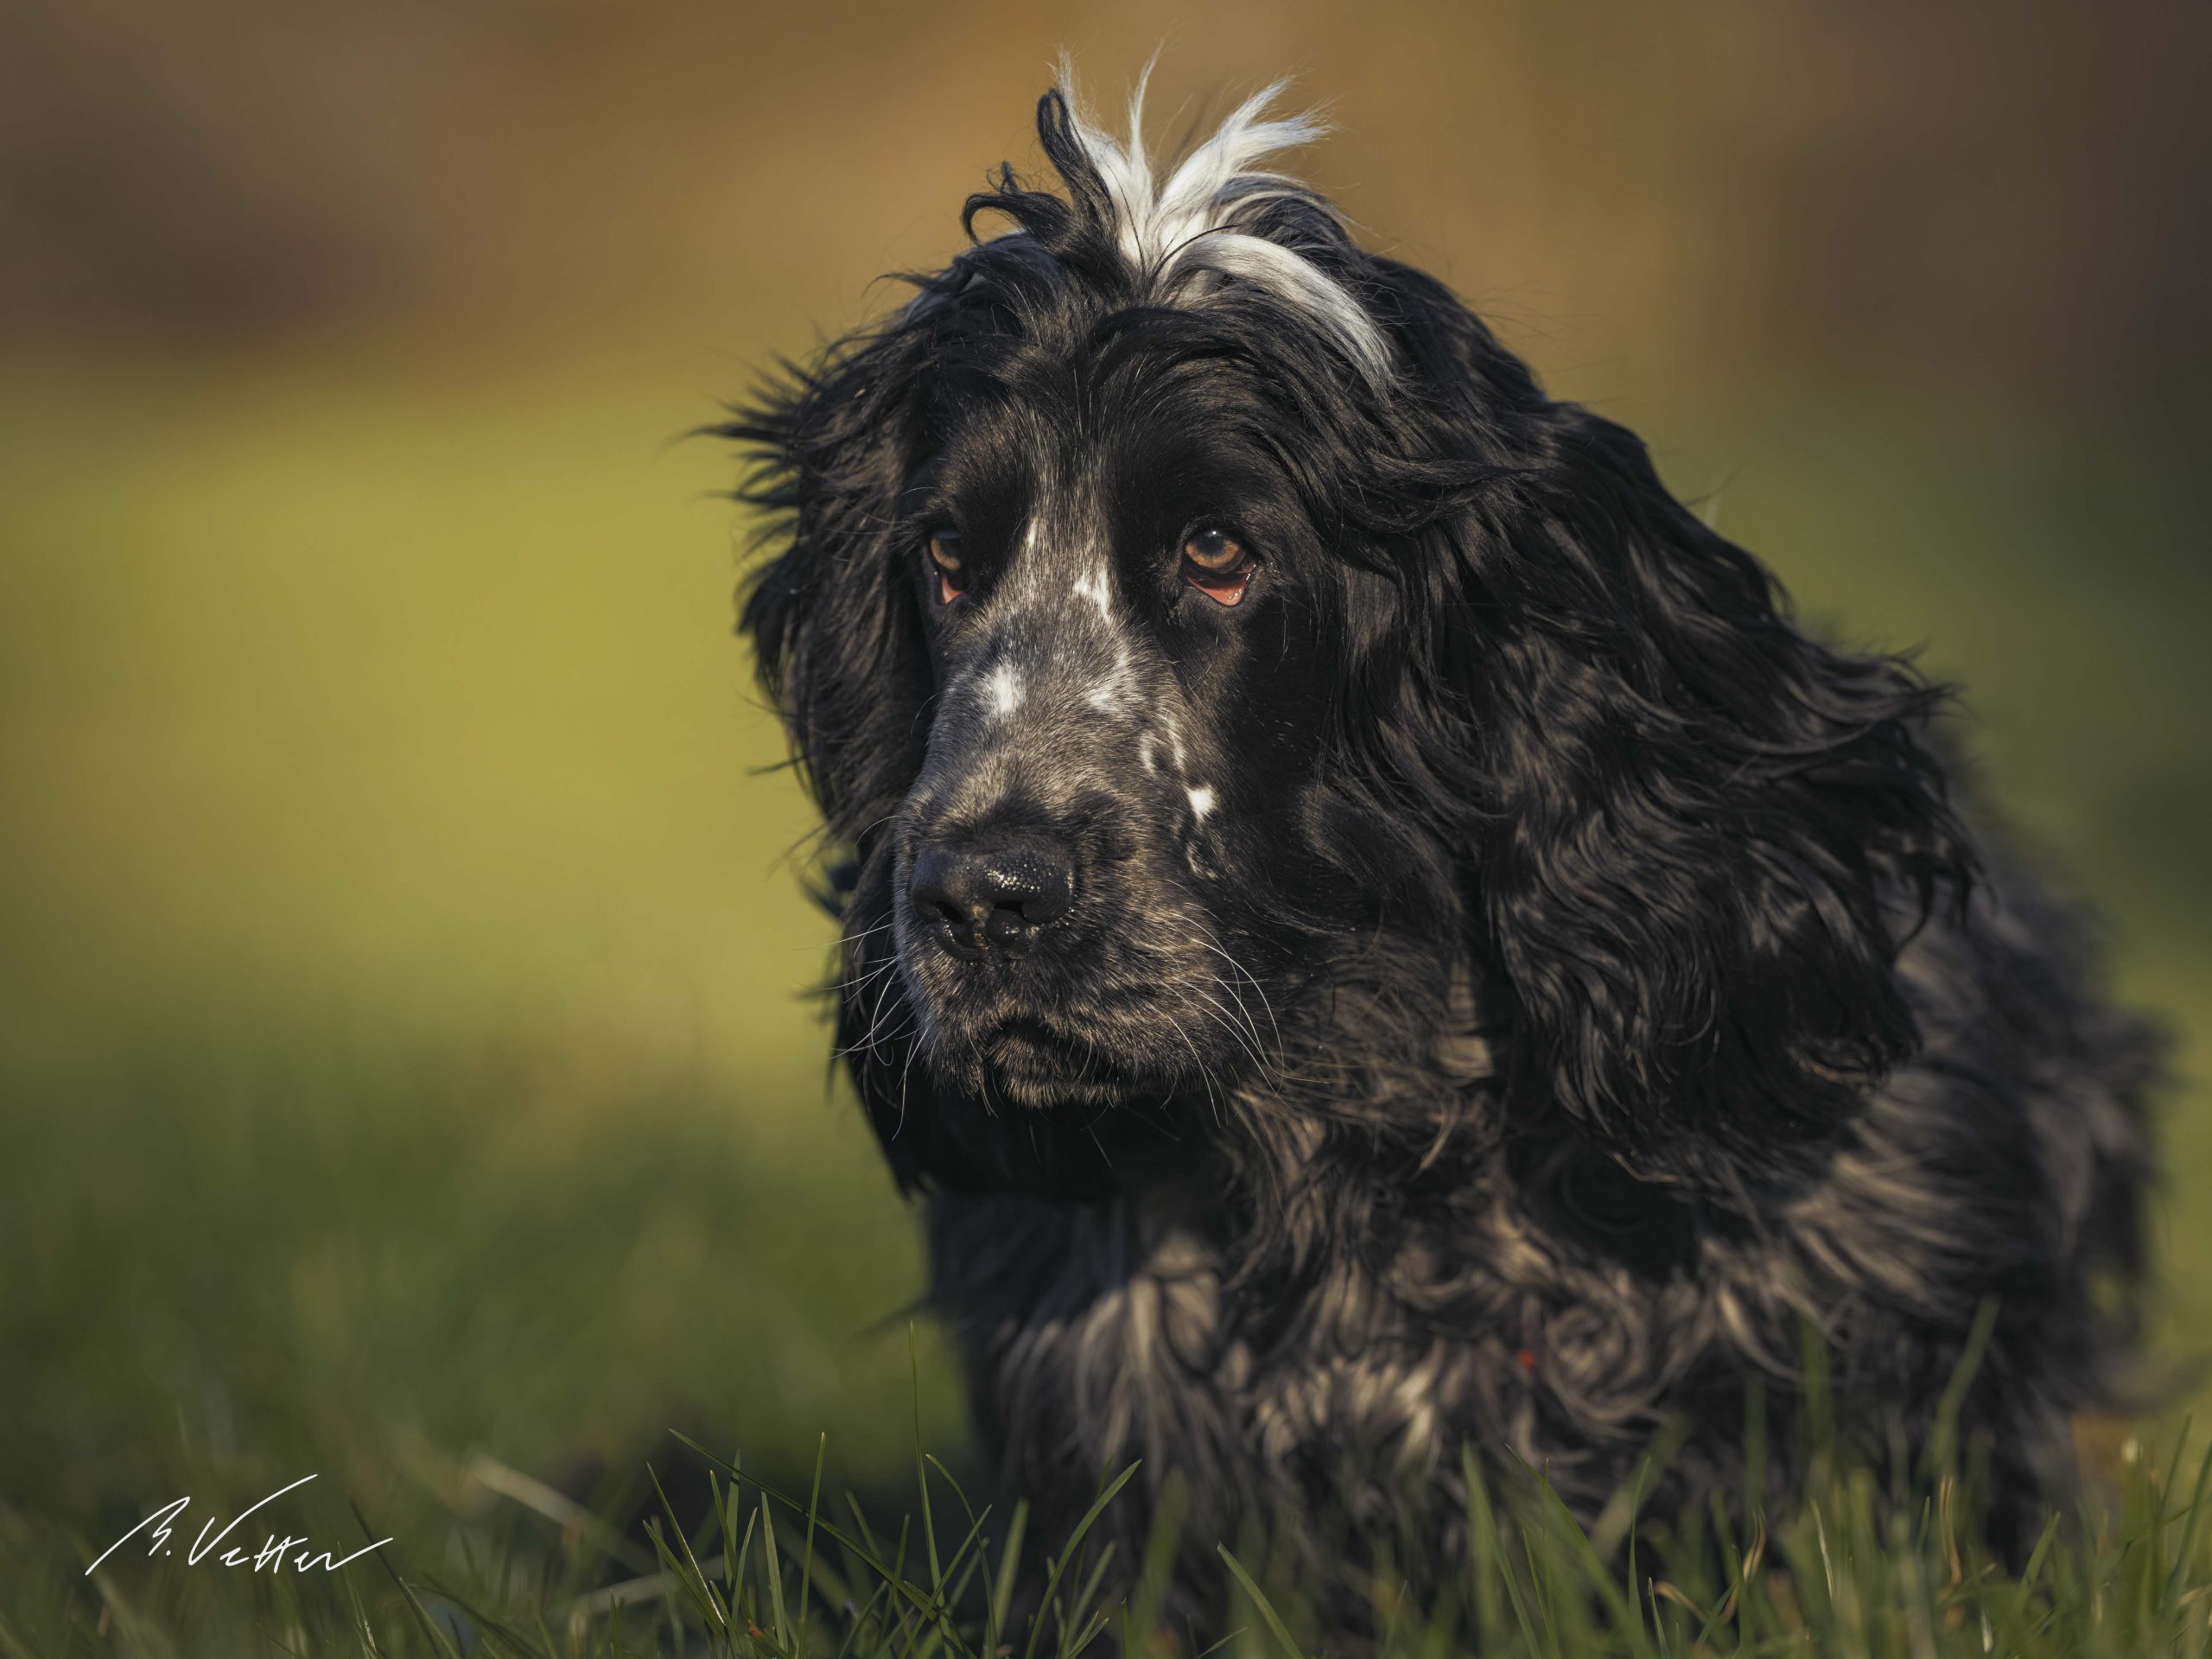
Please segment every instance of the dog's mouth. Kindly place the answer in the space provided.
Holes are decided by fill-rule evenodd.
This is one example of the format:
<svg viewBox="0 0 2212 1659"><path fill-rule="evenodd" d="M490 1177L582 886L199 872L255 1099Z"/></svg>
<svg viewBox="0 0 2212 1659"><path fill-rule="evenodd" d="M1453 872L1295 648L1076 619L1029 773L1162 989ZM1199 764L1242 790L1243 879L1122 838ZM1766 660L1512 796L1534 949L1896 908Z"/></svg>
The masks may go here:
<svg viewBox="0 0 2212 1659"><path fill-rule="evenodd" d="M944 1084L991 1109L1095 1108L1213 1095L1235 1081L1250 1033L1225 1028L1241 1012L1236 991L1204 992L1208 969L1160 906L1164 919L1126 915L1119 895L1092 874L1086 896L1070 913L1029 925L1018 942L992 933L996 918L955 950L939 934L939 918L901 892L916 860L896 863L887 920L857 934L875 939L870 955L853 960L855 982L883 988L860 994L854 1018L862 1028L912 1029L923 1067ZM868 1000L893 989L910 1006L912 1020L880 1015ZM1217 925L1195 918L1184 931L1192 938L1211 935Z"/></svg>
<svg viewBox="0 0 2212 1659"><path fill-rule="evenodd" d="M1270 1046L1265 991L1216 978L1210 990L1198 965L1124 959L1088 976L1058 963L1039 974L1033 961L993 972L994 964L961 964L952 972L939 955L922 954L918 962L902 956L899 983L916 1010L921 1063L943 1083L986 1105L1039 1109L1211 1099L1237 1085Z"/></svg>
<svg viewBox="0 0 2212 1659"><path fill-rule="evenodd" d="M999 1021L964 1045L988 1094L997 1094L1020 1106L1040 1109L1065 1106L1108 1104L1126 1096L1133 1082L1130 1069L1122 1058L1095 1041L1033 1015L1019 1015Z"/></svg>

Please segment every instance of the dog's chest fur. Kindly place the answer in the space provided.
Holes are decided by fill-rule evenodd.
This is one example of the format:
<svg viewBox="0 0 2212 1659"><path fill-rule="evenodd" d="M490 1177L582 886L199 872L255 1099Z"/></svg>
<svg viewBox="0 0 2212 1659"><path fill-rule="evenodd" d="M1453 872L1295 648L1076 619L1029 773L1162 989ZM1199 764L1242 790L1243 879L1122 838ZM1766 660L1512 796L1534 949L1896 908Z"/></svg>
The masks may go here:
<svg viewBox="0 0 2212 1659"><path fill-rule="evenodd" d="M2036 1054L2035 1020L1959 1003L1961 938L1936 933L1909 952L1904 972L1919 987L1928 1052L1872 1095L1821 1176L1751 1219L1707 1211L1669 1242L1648 1215L1610 1249L1561 1210L1561 1164L1496 1121L1483 1053L1450 1039L1419 1062L1363 1074L1395 1123L1426 1119L1436 1130L1396 1142L1344 1108L1274 1115L1235 1144L1272 1146L1269 1161L1196 1152L1190 1165L1103 1203L939 1194L929 1209L933 1298L963 1345L981 1420L1008 1486L1036 1502L1045 1536L1079 1518L1103 1482L1138 1460L1152 1492L1174 1471L1187 1485L1186 1537L1232 1540L1256 1517L1294 1517L1303 1548L1332 1559L1316 1518L1370 1536L1394 1523L1446 1551L1465 1511L1460 1458L1471 1447L1494 1475L1524 1463L1587 1519L1636 1475L1638 1459L1671 1421L1687 1427L1665 1484L1738 1491L1749 1376L1758 1376L1778 1445L1787 1439L1808 1319L1816 1319L1837 1400L1916 1420L1948 1382L1974 1311L2000 1268L2013 1298L2038 1306L2043 1372L2031 1386L1999 1376L1977 1409L2007 1426L1996 1442L2000 1503L2021 1509L2064 1476L2066 1412L2093 1395L2096 1353L2054 1338L2091 1329L2075 1252L2103 1250L2105 1172L2139 1160L2138 1124L2063 1058ZM2005 1100L2019 1180L1984 1179L1996 1128L1968 1114L1931 1111L1929 1096L1974 1081L1974 1099ZM1140 1550L1148 1503L1108 1532ZM1978 949L1999 950L2012 926L1993 921Z"/></svg>
<svg viewBox="0 0 2212 1659"><path fill-rule="evenodd" d="M1206 1175L1096 1205L1058 1205L1018 1198L938 1198L930 1217L935 1297L957 1332L1009 1484L1074 1519L1103 1479L1141 1459L1149 1485L1178 1470L1190 1491L1192 1527L1225 1538L1255 1517L1329 1510L1371 1527L1444 1484L1454 1497L1462 1446L1550 1466L1562 1487L1602 1497L1656 1421L1655 1408L1697 1345L1708 1299L1611 1265L1570 1261L1523 1212L1501 1157L1431 1214L1346 1217L1351 1192L1313 1183L1287 1203L1314 1206L1313 1251L1261 1257L1238 1233L1237 1198Z"/></svg>

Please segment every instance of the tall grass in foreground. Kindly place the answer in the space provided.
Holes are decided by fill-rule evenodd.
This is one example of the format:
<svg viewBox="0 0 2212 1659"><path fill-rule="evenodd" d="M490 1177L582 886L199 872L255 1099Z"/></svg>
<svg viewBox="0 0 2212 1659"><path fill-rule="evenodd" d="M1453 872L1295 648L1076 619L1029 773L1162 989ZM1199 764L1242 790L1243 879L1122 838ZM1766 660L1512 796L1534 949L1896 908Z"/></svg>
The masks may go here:
<svg viewBox="0 0 2212 1659"><path fill-rule="evenodd" d="M2113 1481L2074 1516L2053 1516L2017 1575L1995 1562L1975 1535L1975 1475L1948 1459L1931 1479L1839 1465L1815 1452L1801 1508L1735 1526L1721 1504L1675 1532L1640 1529L1621 1505L1586 1530L1536 1473L1485 1484L1470 1452L1466 1554L1425 1599L1380 1574L1362 1627L1325 1633L1262 1548L1220 1546L1220 1636L1176 1627L1163 1617L1166 1563L1178 1544L1173 1480L1142 1561L1122 1562L1090 1541L1094 1525L1138 1472L1124 1469L1068 1538L1033 1540L1021 1505L1005 1512L972 1502L949 1469L917 1450L915 1508L893 1523L824 1494L821 1457L804 1492L766 1485L679 1435L706 1467L706 1512L686 1526L653 1472L658 1510L639 1539L508 1470L477 1471L512 1503L455 1527L440 1552L391 1545L334 1575L214 1573L168 1560L82 1570L94 1549L0 1505L0 1656L276 1654L558 1659L697 1654L740 1659L1069 1659L1084 1652L1283 1658L1344 1650L1423 1659L1456 1654L1569 1656L1805 1654L1850 1656L2205 1655L2212 1630L2212 1447L2185 1463L2186 1425L2159 1459L2128 1441ZM354 1510L350 1549L376 1535L374 1518Z"/></svg>
<svg viewBox="0 0 2212 1659"><path fill-rule="evenodd" d="M1052 1538L973 1491L947 1363L897 1342L896 1310L919 1284L909 1228L865 1146L758 1154L766 1107L728 1081L540 1043L426 1046L343 1039L300 1027L260 1045L147 1038L100 1055L1 1056L0 1167L0 1656L772 1656L774 1659L1059 1659L1077 1652L1197 1656L1206 1643L1161 1621L1158 1571L1101 1556L1098 1537ZM1469 1549L1433 1597L1383 1588L1358 1618L1359 1646L1394 1655L1984 1654L2202 1654L2212 1632L2212 1493L2188 1433L2143 1431L2157 1454L2106 1456L2095 1503L2009 1577L1975 1541L1974 1459L1897 1472L1815 1461L1799 1510L1668 1534L1614 1514L1585 1533L1529 1475L1481 1494ZM1233 1536L1220 1566L1219 1630L1236 1656L1338 1652L1262 1550ZM340 1555L387 1533L396 1541L331 1576L185 1565L197 1529L313 1471L268 1519ZM88 1579L86 1564L159 1504L193 1496L174 1558L125 1548ZM743 1446L741 1471L668 1438L673 1423L718 1452ZM641 1502L658 1516L658 1541L635 1523ZM827 1453L795 1424L830 1426Z"/></svg>

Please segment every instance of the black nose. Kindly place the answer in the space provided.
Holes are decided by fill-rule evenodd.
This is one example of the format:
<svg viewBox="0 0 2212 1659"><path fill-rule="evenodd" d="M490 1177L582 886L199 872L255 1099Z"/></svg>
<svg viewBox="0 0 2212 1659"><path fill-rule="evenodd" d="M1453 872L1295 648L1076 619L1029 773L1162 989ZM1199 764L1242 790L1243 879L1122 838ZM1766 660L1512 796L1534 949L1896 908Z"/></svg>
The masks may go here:
<svg viewBox="0 0 2212 1659"><path fill-rule="evenodd" d="M992 950L1010 957L1026 955L1040 930L1066 914L1074 901L1074 871L1067 855L1040 839L997 840L957 849L932 848L916 859L909 890L916 917L954 954L976 960Z"/></svg>

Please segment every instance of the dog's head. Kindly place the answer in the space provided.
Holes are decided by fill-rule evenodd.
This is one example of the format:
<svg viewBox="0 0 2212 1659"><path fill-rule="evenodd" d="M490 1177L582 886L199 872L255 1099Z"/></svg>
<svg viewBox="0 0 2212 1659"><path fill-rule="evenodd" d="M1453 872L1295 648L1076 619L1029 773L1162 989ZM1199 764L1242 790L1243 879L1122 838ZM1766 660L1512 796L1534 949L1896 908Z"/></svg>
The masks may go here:
<svg viewBox="0 0 2212 1659"><path fill-rule="evenodd" d="M756 448L751 499L776 511L783 545L750 585L743 620L844 863L843 1038L869 1109L903 1179L1065 1190L1099 1180L1129 1135L1202 1132L1221 1096L1283 1067L1309 1079L1398 1035L1433 1035L1451 985L1468 986L1506 1062L1507 1098L1571 1117L1635 1171L1721 1188L1820 1138L1915 1037L1892 966L1900 937L1967 860L1918 729L1931 693L1896 660L1838 654L1792 626L1764 570L1673 500L1627 431L1543 395L1524 367L1438 283L1356 246L1326 203L1262 165L1313 131L1255 98L1171 170L1095 129L1056 91L1041 101L1039 130L1065 197L1001 181L967 206L1014 227L969 248L884 325L842 343L723 429Z"/></svg>

